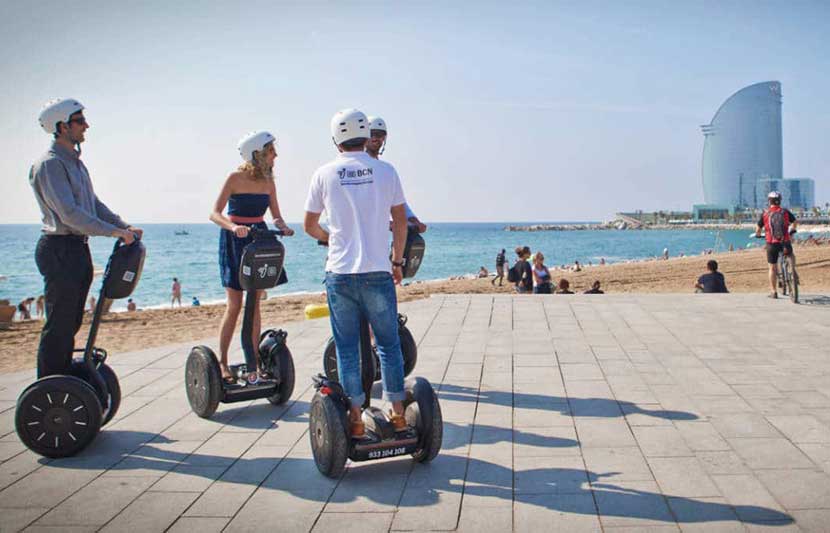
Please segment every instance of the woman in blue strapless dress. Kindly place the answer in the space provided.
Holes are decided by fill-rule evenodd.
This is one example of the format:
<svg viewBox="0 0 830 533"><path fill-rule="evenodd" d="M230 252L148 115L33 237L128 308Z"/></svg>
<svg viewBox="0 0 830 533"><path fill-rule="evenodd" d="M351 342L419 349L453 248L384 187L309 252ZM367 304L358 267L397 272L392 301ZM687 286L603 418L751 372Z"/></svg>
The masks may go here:
<svg viewBox="0 0 830 533"><path fill-rule="evenodd" d="M243 301L243 292L239 284L238 272L243 248L252 241L249 233L251 225L266 230L264 215L270 209L274 225L289 237L295 232L285 224L280 213L273 173L274 162L277 156L274 144L275 138L270 133L262 131L246 135L239 143L239 151L245 163L227 177L209 219L221 227L219 246L219 261L221 281L226 290L227 305L220 329L220 364L223 380L235 381L228 366L228 351ZM254 315L253 339L254 347L258 345L261 326L259 299L258 297ZM280 284L286 281L284 272ZM227 205L227 215L222 214Z"/></svg>

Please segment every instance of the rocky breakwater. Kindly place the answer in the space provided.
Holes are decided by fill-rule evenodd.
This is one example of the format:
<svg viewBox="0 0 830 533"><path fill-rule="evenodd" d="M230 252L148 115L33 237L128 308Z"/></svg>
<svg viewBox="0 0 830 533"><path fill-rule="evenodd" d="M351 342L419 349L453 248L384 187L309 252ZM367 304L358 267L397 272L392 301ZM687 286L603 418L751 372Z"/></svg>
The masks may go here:
<svg viewBox="0 0 830 533"><path fill-rule="evenodd" d="M572 231L595 230L601 230L624 229L618 227L619 222L608 222L599 224L544 224L522 225L511 225L505 226L504 230L514 232L527 232L550 231Z"/></svg>

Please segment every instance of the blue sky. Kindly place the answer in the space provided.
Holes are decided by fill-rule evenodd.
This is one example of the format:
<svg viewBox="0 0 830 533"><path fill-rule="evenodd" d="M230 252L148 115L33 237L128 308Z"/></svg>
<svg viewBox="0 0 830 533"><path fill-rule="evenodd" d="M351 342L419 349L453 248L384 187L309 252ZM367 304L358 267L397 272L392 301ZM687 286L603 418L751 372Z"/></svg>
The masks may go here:
<svg viewBox="0 0 830 533"><path fill-rule="evenodd" d="M830 202L830 151L825 148L830 120L830 3L824 2L384 2L133 2L42 2L4 2L0 8L0 118L0 180L0 223L38 222L38 211L26 179L29 167L50 142L35 120L43 102L55 96L71 96L85 103L91 126L83 154L100 198L131 222L204 222L226 175L238 166L237 139L252 129L270 129L278 138L277 182L281 206L288 220L299 221L311 172L335 155L327 128L332 113L352 106L385 117L391 129L385 158L398 167L409 202L426 221L543 220L599 220L620 210L687 209L702 200L700 161L703 139L699 125L709 122L720 104L736 90L758 81L781 80L783 87L784 175L815 178L817 202Z"/></svg>

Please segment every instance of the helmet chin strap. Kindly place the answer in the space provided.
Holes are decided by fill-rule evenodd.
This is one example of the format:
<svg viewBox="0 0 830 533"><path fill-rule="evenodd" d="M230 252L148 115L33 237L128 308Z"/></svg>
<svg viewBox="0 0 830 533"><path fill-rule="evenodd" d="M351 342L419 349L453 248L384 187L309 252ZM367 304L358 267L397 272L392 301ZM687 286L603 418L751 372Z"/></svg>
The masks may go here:
<svg viewBox="0 0 830 533"><path fill-rule="evenodd" d="M386 140L385 139L378 153L380 155L382 155L384 153L386 144Z"/></svg>

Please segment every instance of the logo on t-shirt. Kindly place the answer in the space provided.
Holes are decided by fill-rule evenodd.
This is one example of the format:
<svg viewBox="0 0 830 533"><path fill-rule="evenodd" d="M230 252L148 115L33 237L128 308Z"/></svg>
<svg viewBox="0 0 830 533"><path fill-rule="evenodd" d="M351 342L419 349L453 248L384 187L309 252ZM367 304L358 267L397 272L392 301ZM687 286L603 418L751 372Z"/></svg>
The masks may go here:
<svg viewBox="0 0 830 533"><path fill-rule="evenodd" d="M342 168L337 171L339 179L341 185L345 186L358 185L373 183L373 168L353 169Z"/></svg>

